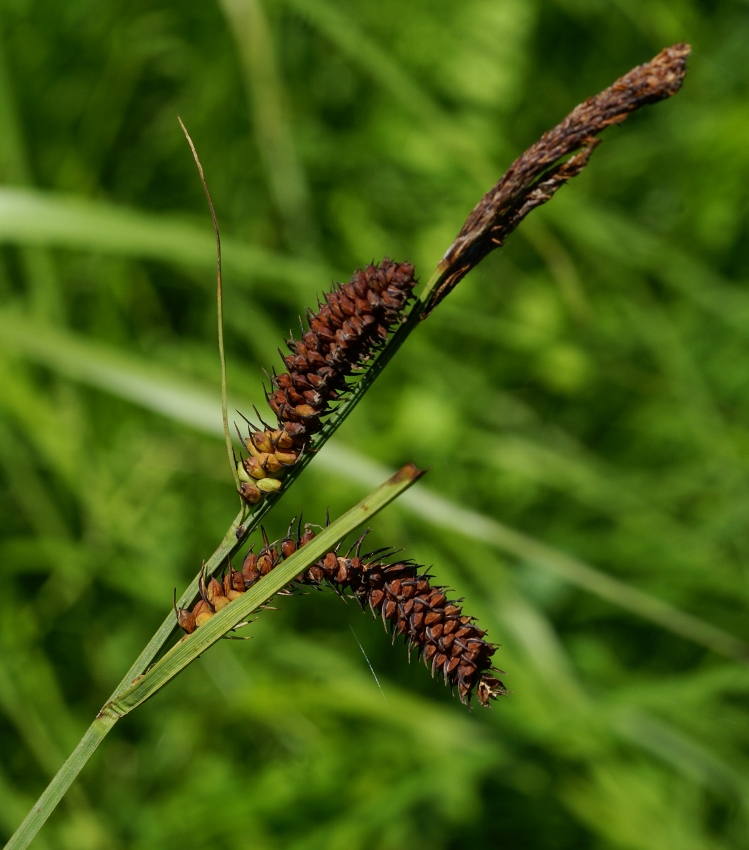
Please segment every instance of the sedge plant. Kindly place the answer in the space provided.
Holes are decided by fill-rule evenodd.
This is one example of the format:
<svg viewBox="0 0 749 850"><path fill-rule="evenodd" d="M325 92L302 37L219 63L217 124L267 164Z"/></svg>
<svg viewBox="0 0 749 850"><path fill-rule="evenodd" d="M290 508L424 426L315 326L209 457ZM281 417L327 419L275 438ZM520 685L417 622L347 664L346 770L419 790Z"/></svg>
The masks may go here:
<svg viewBox="0 0 749 850"><path fill-rule="evenodd" d="M443 657L446 680L466 664L480 652L481 636L457 607L447 601L439 588L415 589L410 597L403 589L428 580L408 568L399 578L388 581L387 567L380 570L381 581L392 587L397 580L400 595L377 586L365 587L366 568L347 566L346 558L337 556L339 543L412 485L423 473L410 463L323 530L295 544L265 570L256 570L233 595L223 592L215 575L226 568L269 512L349 415L408 336L488 253L500 246L531 210L547 202L559 189L586 166L604 128L623 121L632 111L676 94L683 82L690 47L678 43L637 67L597 95L586 100L516 160L499 182L481 199L417 296L410 290L397 312L398 328L389 338L383 333L368 347L358 348L354 370L333 372L335 409L317 401L320 394L314 385L302 404L292 404L299 387L311 386L309 374L324 382L326 365L313 369L315 357L305 342L309 333L319 342L331 325L312 333L321 313L309 320L313 329L292 345L292 358L285 358L288 372L270 378L275 389L268 399L278 423L265 425L259 412L244 443L251 456L237 461L229 429L222 329L223 304L220 242L216 219L197 155L188 135L207 195L216 234L218 267L217 292L223 414L226 445L241 506L223 537L106 702L75 749L6 845L7 850L27 847L103 739L121 718L143 703L216 642L244 623L247 617L295 580L326 581L353 589L400 632L428 633L435 648L418 638L418 649L436 660ZM449 622L476 634L465 638L459 656L441 655L429 618L437 609L441 612L438 626L446 632ZM363 331L369 314L353 297L349 316L339 317L338 331ZM480 681L476 691L482 704L502 692L501 685L486 685L482 696ZM323 353L344 351L349 339L338 339L336 331ZM184 625L187 635L166 650L178 624ZM204 603L201 623L193 605L198 597ZM423 612L414 611L413 598L425 599ZM334 308L347 301L345 291ZM356 275L348 286L356 290ZM214 605L218 595L226 602Z"/></svg>

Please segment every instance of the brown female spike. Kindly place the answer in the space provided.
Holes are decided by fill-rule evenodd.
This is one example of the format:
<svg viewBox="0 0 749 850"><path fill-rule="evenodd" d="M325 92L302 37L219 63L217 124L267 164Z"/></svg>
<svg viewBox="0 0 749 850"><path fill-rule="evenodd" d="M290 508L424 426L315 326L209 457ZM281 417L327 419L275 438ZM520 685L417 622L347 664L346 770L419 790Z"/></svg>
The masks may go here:
<svg viewBox="0 0 749 850"><path fill-rule="evenodd" d="M448 599L446 588L430 584L430 575L419 572L421 566L406 560L388 564L381 559L388 550L377 550L363 556L359 553L366 533L352 544L345 556L340 555L340 544L297 577L294 583L317 587L325 582L341 594L347 591L376 618L380 618L393 639L402 634L410 653L413 648L435 675L440 674L452 689L457 688L461 701L468 704L474 692L482 706L506 693L503 684L494 674L491 658L497 647L484 639L486 632L475 625L473 618L464 615L458 601ZM272 570L280 563L315 537L314 529L308 523L302 532L300 516L295 536L291 536L295 521L291 523L284 539L278 544L270 543L263 531L263 547L257 555L250 548L239 572L230 567L221 584L214 578L207 583L201 576L201 598L191 612L183 609L175 610L179 625L189 634Z"/></svg>
<svg viewBox="0 0 749 850"><path fill-rule="evenodd" d="M384 344L392 328L403 321L416 284L413 266L407 263L398 263L385 258L382 263L357 270L348 283L339 285L324 295L316 313L307 312L308 331L301 327L301 338L297 341L291 333L286 343L290 353L279 352L287 370L279 374L272 372L270 392L264 388L268 405L277 417L277 428L271 428L255 410L264 432L250 425L250 437L244 441L250 454L255 456L253 449L268 456L262 459L249 460L239 463L240 493L249 504L259 504L265 494L277 491L286 469L294 465L309 448L312 437L322 429L324 417L331 412L330 404L341 399L348 389L347 378L359 371Z"/></svg>

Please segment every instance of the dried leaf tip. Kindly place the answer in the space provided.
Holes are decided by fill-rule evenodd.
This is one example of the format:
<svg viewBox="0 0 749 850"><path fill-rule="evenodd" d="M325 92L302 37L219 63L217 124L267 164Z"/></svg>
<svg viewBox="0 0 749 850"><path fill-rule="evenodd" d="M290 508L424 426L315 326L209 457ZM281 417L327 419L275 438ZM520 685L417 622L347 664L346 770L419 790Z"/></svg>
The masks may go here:
<svg viewBox="0 0 749 850"><path fill-rule="evenodd" d="M643 106L672 96L680 89L686 72L686 60L692 48L687 44L679 43L663 50L650 61L631 70L606 89L577 106L562 122L546 133L514 162L496 185L479 201L440 263L440 279L422 315L424 319L456 284L490 252L503 244L507 237L532 210L548 201L562 185L582 171L599 141L595 137L611 124L622 123L629 114Z"/></svg>

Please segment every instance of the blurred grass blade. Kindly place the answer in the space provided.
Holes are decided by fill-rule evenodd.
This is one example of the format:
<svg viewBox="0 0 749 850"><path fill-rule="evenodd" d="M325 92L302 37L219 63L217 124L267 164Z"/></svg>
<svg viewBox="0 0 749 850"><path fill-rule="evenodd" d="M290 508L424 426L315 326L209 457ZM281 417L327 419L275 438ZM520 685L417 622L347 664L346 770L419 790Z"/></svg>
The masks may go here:
<svg viewBox="0 0 749 850"><path fill-rule="evenodd" d="M398 102L411 113L423 121L430 123L441 119L441 109L437 103L400 65L391 53L382 48L358 26L355 19L335 5L324 0L283 0L287 5L312 24L358 67L369 75Z"/></svg>
<svg viewBox="0 0 749 850"><path fill-rule="evenodd" d="M0 193L0 243L9 242L32 246L41 245L154 259L211 270L215 270L215 240L210 226L196 226L167 215L154 215L108 203L26 189L1 188ZM317 287L330 278L330 270L323 266L306 260L296 259L224 238L224 267L238 275L240 280L280 281L308 290L310 286ZM284 293L276 287L273 291L276 295Z"/></svg>
<svg viewBox="0 0 749 850"><path fill-rule="evenodd" d="M68 332L40 326L8 310L0 310L0 346L21 354L32 362L40 363L69 378L107 391L178 421L189 423L200 430L212 433L223 432L220 409L220 398L214 393L201 390L192 383L180 380L172 373L161 370L145 361L139 361L114 349L74 335Z"/></svg>
<svg viewBox="0 0 749 850"><path fill-rule="evenodd" d="M571 241L590 251L599 252L618 265L655 274L685 298L717 317L744 336L749 333L749 298L744 287L739 287L724 277L696 254L685 250L667 238L638 226L634 221L621 215L601 204L595 205L588 200L584 202L571 193L561 196L544 210L544 214Z"/></svg>
<svg viewBox="0 0 749 850"><path fill-rule="evenodd" d="M738 788L746 794L749 789L748 777L733 768L727 760L687 735L656 717L637 708L626 706L617 708L613 711L612 726L620 734L674 766L677 770L717 792Z"/></svg>
<svg viewBox="0 0 749 850"><path fill-rule="evenodd" d="M2 130L0 137L0 183L30 185L35 182L14 94L14 86L8 74L3 35L0 31L0 126ZM38 317L60 321L65 314L58 278L53 259L45 250L24 248L22 258L33 311Z"/></svg>
<svg viewBox="0 0 749 850"><path fill-rule="evenodd" d="M317 240L316 228L310 214L310 199L306 177L298 158L288 112L285 88L276 57L272 31L261 0L220 0L219 4L232 29L240 59L244 68L245 85L251 110L255 138L259 147L275 202L285 221L286 239L289 248L297 253L310 253Z"/></svg>
<svg viewBox="0 0 749 850"><path fill-rule="evenodd" d="M596 568L503 524L419 487L399 502L430 523L489 545L555 574L564 580L681 636L727 657L749 663L749 644L710 624L603 572ZM10 343L27 357L72 378L97 387L203 431L216 435L223 434L218 396L200 389L170 373L142 363L133 357L114 354L106 347L90 343L63 332L43 333L33 322L25 321L7 311L0 311L0 327L3 343ZM317 463L341 476L371 487L389 473L385 467L341 446L329 446L316 457Z"/></svg>
<svg viewBox="0 0 749 850"><path fill-rule="evenodd" d="M455 116L449 115L432 95L417 82L390 52L381 47L358 25L353 17L325 0L283 0L286 4L317 28L327 38L357 67L377 82L382 88L436 140L443 144L451 151L458 166L472 175L478 186L484 188L496 179L496 165L487 157L483 148L474 134L466 132L457 126Z"/></svg>
<svg viewBox="0 0 749 850"><path fill-rule="evenodd" d="M592 566L495 520L460 506L422 487L402 498L401 504L439 527L457 532L474 540L488 544L517 558L556 574L565 581L583 589L683 637L728 657L749 663L749 644L720 629L661 600L608 575ZM345 476L364 483L383 473L383 467L339 446L336 460Z"/></svg>

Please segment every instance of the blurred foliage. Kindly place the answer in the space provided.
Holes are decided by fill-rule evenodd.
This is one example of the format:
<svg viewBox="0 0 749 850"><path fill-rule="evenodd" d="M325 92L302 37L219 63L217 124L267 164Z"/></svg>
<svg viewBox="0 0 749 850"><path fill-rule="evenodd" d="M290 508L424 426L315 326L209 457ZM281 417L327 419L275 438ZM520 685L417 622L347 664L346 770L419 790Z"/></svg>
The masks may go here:
<svg viewBox="0 0 749 850"><path fill-rule="evenodd" d="M200 184L175 116L182 115L201 154L224 234L229 382L241 410L261 401L260 381L288 327L328 284L375 257L410 258L426 279L473 205L516 155L579 102L675 40L695 45L683 92L608 132L585 173L535 214L419 328L348 422L270 517L273 536L302 508L311 521L343 512L387 466L410 460L432 471L414 494L379 517L372 538L427 563L503 645L496 658L513 693L492 711L467 711L356 609L330 593L284 598L249 629L252 642L223 642L112 733L32 846L42 848L467 848L682 850L749 846L749 670L746 665L749 540L749 239L749 7L739 0L411 0L222 0L212 3L4 0L0 13L0 553L4 586L0 603L0 834L12 832L169 609L173 587L183 587L218 542L237 509L218 423L212 235Z"/></svg>

